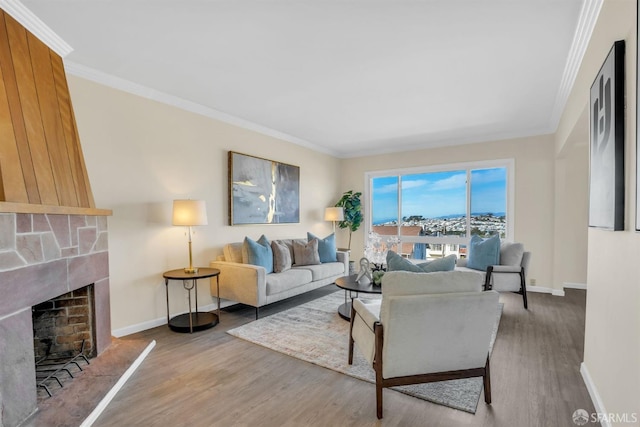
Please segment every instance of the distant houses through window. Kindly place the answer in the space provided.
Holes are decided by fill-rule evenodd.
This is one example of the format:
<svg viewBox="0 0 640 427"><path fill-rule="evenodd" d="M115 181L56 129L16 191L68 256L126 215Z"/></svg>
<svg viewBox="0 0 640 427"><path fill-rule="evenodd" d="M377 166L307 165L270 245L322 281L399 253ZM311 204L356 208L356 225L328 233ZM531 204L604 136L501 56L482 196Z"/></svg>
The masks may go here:
<svg viewBox="0 0 640 427"><path fill-rule="evenodd" d="M513 211L514 163L513 159L491 161L444 165L366 173L365 206L365 233L375 232L386 238L397 238L401 241L396 250L404 257L417 259L436 258L454 254L465 258L467 245L471 235L478 235L484 238L498 233L502 239L513 240Z"/></svg>

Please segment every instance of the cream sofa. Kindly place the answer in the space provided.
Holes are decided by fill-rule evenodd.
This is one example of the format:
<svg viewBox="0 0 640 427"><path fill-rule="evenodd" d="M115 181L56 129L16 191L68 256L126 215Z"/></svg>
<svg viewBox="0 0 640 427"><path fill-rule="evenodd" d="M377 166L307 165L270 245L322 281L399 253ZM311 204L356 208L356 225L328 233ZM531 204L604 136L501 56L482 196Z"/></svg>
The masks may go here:
<svg viewBox="0 0 640 427"><path fill-rule="evenodd" d="M297 266L291 249L291 254L294 264L291 269L278 273L267 273L264 267L242 263L242 242L235 242L224 245L223 254L216 260L211 262L209 266L220 270L219 280L220 294L217 294L217 284L215 279L210 280L211 295L252 306L256 308L256 318L258 318L260 307L333 283L338 278L348 274L349 252L337 251L337 262L329 262L316 265L309 265ZM278 241L292 248L293 239L283 239Z"/></svg>

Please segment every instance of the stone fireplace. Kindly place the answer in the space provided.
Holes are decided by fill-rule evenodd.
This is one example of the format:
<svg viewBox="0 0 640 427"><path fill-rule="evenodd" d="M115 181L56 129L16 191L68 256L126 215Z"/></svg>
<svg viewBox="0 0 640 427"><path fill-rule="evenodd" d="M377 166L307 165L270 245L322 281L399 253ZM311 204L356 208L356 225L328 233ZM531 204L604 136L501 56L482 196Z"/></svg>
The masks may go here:
<svg viewBox="0 0 640 427"><path fill-rule="evenodd" d="M98 355L111 343L109 296L109 266L107 242L107 217L113 212L96 208L85 164L65 73L62 57L72 51L70 47L26 8L11 7L10 13L6 11L0 7L0 39L4 48L0 49L0 77L3 88L0 92L2 141L0 151L0 427L17 426L37 409L32 308L41 303L92 284L94 293L94 350Z"/></svg>
<svg viewBox="0 0 640 427"><path fill-rule="evenodd" d="M65 294L83 293L82 288L93 285L92 315L95 353L100 354L111 343L111 333L109 295L108 232L106 216L52 214L0 213L0 313L0 406L0 426L17 426L37 409L37 402L32 307Z"/></svg>

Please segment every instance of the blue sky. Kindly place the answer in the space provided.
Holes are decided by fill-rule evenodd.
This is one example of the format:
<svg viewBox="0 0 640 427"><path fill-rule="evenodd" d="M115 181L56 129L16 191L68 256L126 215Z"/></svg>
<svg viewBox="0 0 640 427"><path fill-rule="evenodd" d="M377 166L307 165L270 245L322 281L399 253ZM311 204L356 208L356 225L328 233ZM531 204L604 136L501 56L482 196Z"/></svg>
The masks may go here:
<svg viewBox="0 0 640 427"><path fill-rule="evenodd" d="M407 175L403 176L402 183L402 216L421 215L427 218L466 213L466 170L453 171ZM481 212L506 212L506 168L500 168L472 170L471 175L472 182L471 191L471 209L472 213ZM373 179L373 223L397 217L398 205L398 177L383 177Z"/></svg>

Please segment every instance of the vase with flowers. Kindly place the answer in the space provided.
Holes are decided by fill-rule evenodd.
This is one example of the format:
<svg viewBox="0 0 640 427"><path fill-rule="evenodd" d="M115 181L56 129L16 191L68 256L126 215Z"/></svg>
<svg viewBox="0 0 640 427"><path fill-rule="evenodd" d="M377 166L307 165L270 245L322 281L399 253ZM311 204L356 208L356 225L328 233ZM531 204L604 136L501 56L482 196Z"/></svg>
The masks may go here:
<svg viewBox="0 0 640 427"><path fill-rule="evenodd" d="M382 236L375 232L370 232L365 247L364 256L369 260L372 271L372 276L374 284L379 285L386 269L386 263L387 251L397 249L400 242L399 238L396 236Z"/></svg>

